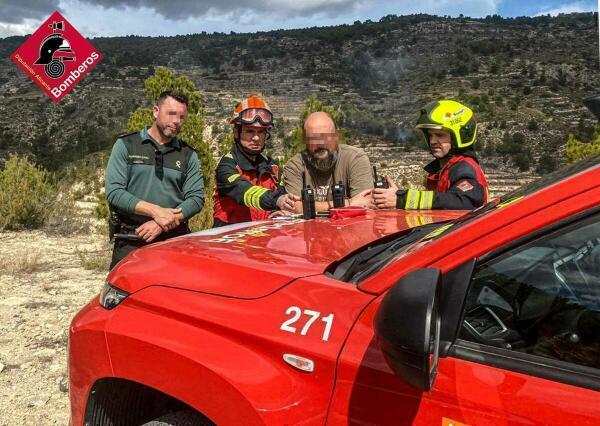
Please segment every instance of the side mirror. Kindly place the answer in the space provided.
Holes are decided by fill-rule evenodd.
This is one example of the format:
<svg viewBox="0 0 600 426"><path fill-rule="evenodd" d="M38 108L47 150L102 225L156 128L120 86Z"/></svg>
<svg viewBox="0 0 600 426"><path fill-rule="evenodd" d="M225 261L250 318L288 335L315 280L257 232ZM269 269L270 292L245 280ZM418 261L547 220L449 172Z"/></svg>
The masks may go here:
<svg viewBox="0 0 600 426"><path fill-rule="evenodd" d="M440 335L440 316L438 306L438 286L441 275L438 269L419 269L408 274L399 280L388 292L383 299L375 318L375 334L386 361L390 368L407 383L423 391L429 391L433 385L436 376L439 357Z"/></svg>
<svg viewBox="0 0 600 426"><path fill-rule="evenodd" d="M583 100L584 105L595 115L598 120L600 120L600 93L599 95L595 95L588 97L584 99Z"/></svg>

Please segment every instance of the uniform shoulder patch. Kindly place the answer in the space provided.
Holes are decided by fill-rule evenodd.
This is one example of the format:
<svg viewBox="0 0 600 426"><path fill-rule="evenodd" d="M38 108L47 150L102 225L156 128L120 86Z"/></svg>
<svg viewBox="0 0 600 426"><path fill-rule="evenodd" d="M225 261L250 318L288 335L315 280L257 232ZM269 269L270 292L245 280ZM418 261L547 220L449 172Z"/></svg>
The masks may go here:
<svg viewBox="0 0 600 426"><path fill-rule="evenodd" d="M454 186L464 192L467 192L475 188L474 187L468 180L462 180L456 185Z"/></svg>

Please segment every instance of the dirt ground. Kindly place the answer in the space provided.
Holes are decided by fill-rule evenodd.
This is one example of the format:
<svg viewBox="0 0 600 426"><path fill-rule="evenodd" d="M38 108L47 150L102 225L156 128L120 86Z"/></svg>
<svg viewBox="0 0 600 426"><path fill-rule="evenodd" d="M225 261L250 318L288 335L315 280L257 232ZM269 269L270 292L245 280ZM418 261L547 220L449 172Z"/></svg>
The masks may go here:
<svg viewBox="0 0 600 426"><path fill-rule="evenodd" d="M49 234L41 231L25 231L21 232L0 232L0 425L67 425L69 417L67 370L67 341L69 324L75 313L99 292L106 276L104 263L108 252L106 237L92 233L67 237Z"/></svg>

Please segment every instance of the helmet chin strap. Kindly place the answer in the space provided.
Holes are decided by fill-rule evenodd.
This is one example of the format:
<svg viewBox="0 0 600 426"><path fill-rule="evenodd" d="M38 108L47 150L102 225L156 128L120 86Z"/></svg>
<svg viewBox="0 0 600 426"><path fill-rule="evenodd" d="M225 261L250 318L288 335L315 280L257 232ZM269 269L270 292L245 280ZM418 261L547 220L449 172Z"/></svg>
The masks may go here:
<svg viewBox="0 0 600 426"><path fill-rule="evenodd" d="M259 155L266 149L266 144L259 150L250 150L244 147L241 143L241 125L235 125L236 131L234 134L234 140L236 144L237 144L239 148L244 154L254 156ZM270 139L271 135L269 129L266 129L266 134L265 141Z"/></svg>
<svg viewBox="0 0 600 426"><path fill-rule="evenodd" d="M263 145L263 148L259 150L250 150L246 148L238 141L236 141L237 144L241 151L245 154L250 156L254 156L259 155L264 151L265 147Z"/></svg>

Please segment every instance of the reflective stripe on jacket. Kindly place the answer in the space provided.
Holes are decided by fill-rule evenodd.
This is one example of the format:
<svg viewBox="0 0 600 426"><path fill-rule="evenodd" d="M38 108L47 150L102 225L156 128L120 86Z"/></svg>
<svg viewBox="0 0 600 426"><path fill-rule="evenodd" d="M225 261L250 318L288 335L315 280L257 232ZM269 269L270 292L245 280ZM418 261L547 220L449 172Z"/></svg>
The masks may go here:
<svg viewBox="0 0 600 426"><path fill-rule="evenodd" d="M277 209L276 201L284 192L279 183L279 169L272 159L261 154L257 156L256 164L251 163L235 144L231 152L222 157L217 167L216 174L217 182L214 194L214 218L228 224L250 221L266 220L271 212Z"/></svg>
<svg viewBox="0 0 600 426"><path fill-rule="evenodd" d="M426 190L398 190L397 195L397 208L408 210L424 210L437 209L470 210L486 204L488 199L488 184L482 169L474 158L466 155L455 155L440 169L438 159L424 167L428 174L425 185Z"/></svg>

